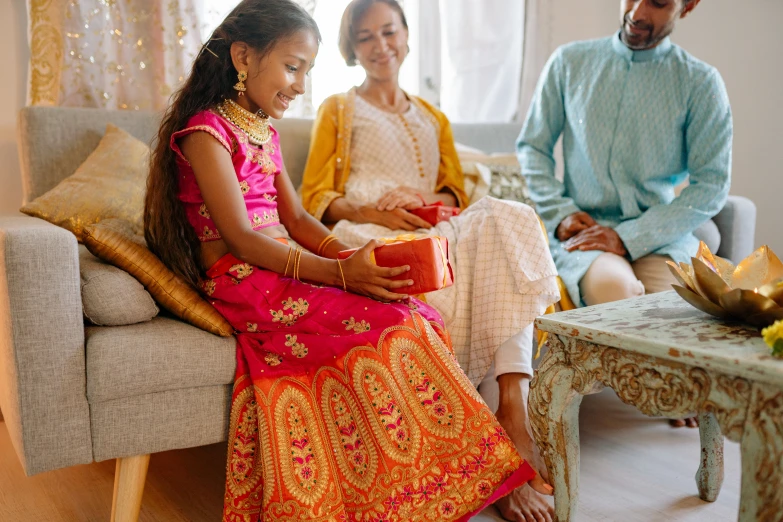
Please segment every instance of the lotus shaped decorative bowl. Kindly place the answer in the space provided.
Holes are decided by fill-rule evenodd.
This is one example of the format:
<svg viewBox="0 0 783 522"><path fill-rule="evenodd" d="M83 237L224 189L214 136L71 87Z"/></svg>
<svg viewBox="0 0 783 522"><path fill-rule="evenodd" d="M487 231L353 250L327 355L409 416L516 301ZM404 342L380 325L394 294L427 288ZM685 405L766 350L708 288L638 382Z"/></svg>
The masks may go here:
<svg viewBox="0 0 783 522"><path fill-rule="evenodd" d="M696 256L692 260L692 264L667 262L669 268L681 286L672 285L674 289L683 299L696 308L721 319L732 319L760 327L765 327L783 318L783 262L766 246L761 247L739 263L736 267L729 261L712 254L707 246L702 241Z"/></svg>

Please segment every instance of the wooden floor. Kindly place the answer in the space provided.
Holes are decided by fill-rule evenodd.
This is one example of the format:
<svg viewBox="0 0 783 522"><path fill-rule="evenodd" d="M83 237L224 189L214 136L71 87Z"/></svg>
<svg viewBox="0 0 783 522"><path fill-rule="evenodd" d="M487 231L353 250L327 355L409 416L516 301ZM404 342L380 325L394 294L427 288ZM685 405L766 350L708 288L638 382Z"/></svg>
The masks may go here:
<svg viewBox="0 0 783 522"><path fill-rule="evenodd" d="M694 477L699 461L699 431L691 429L671 429L664 421L645 417L622 403L609 391L598 395L585 398L582 406L581 423L582 462L578 521L638 522L643 521L697 521L714 522L736 520L739 500L739 452L737 444L726 442L725 482L717 502L710 504L698 499ZM58 522L103 522L109 519L113 486L114 461L69 468L26 478L16 458L6 430L0 426L0 520L7 522L37 521ZM225 445L219 445L155 454L151 459L140 518L143 522L210 522L220 520L225 459ZM501 520L489 512L485 512L473 521Z"/></svg>

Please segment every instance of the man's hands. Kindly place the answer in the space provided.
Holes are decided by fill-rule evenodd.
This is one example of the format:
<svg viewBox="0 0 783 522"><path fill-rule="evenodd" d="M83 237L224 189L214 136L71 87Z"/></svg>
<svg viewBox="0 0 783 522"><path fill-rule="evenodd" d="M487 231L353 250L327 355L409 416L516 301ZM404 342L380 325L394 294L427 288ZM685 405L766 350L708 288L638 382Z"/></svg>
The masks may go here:
<svg viewBox="0 0 783 522"><path fill-rule="evenodd" d="M559 241L564 242L569 239L597 223L595 221L588 213L581 211L572 214L563 219L556 229L555 234Z"/></svg>
<svg viewBox="0 0 783 522"><path fill-rule="evenodd" d="M556 229L556 236L562 242L565 249L570 252L576 250L585 251L598 250L615 254L624 257L628 253L621 238L614 229L597 224L589 214L580 211L572 214L565 218Z"/></svg>

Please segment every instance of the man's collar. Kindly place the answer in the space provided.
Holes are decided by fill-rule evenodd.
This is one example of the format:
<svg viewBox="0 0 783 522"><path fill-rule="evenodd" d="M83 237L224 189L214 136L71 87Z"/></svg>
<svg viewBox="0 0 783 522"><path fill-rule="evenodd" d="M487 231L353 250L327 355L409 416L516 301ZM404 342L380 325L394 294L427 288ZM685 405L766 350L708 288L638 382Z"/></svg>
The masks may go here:
<svg viewBox="0 0 783 522"><path fill-rule="evenodd" d="M655 48L635 51L628 48L622 41L620 32L618 31L612 41L614 51L629 62L647 62L656 60L666 56L673 46L669 37L664 38Z"/></svg>

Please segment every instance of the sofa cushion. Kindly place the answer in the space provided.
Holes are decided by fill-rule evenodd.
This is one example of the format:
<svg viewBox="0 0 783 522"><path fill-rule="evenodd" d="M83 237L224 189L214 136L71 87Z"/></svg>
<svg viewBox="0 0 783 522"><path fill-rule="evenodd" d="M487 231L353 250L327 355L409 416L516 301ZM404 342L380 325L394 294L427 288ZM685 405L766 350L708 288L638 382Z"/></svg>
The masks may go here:
<svg viewBox="0 0 783 522"><path fill-rule="evenodd" d="M486 194L496 198L520 202L535 208L535 205L531 199L526 180L521 173L521 169L517 157L513 154L494 153L490 154L464 144L456 143L455 145L465 178L465 188L472 204Z"/></svg>
<svg viewBox="0 0 783 522"><path fill-rule="evenodd" d="M236 339L232 337L218 337L173 318L159 316L148 322L128 326L106 327L89 327L85 328L86 352L87 394L89 402L93 403L177 389L229 384L233 382L236 365Z"/></svg>
<svg viewBox="0 0 783 522"><path fill-rule="evenodd" d="M91 254L84 246L79 245L79 261L83 314L92 324L102 326L123 326L148 321L157 315L159 310L152 297L136 279L123 270L101 261Z"/></svg>
<svg viewBox="0 0 783 522"><path fill-rule="evenodd" d="M178 277L161 262L147 247L143 237L134 234L129 224L121 220L109 220L85 228L84 241L87 248L96 256L128 272L147 288L155 300L176 316L199 328L214 334L226 337L233 335L233 329L223 316L193 288Z"/></svg>
<svg viewBox="0 0 783 522"><path fill-rule="evenodd" d="M141 232L145 189L148 170L149 150L147 145L115 126L108 124L105 133L98 146L73 174L47 192L21 208L22 212L48 221L73 232L81 243L84 227L109 218L121 218L130 222L136 232Z"/></svg>

